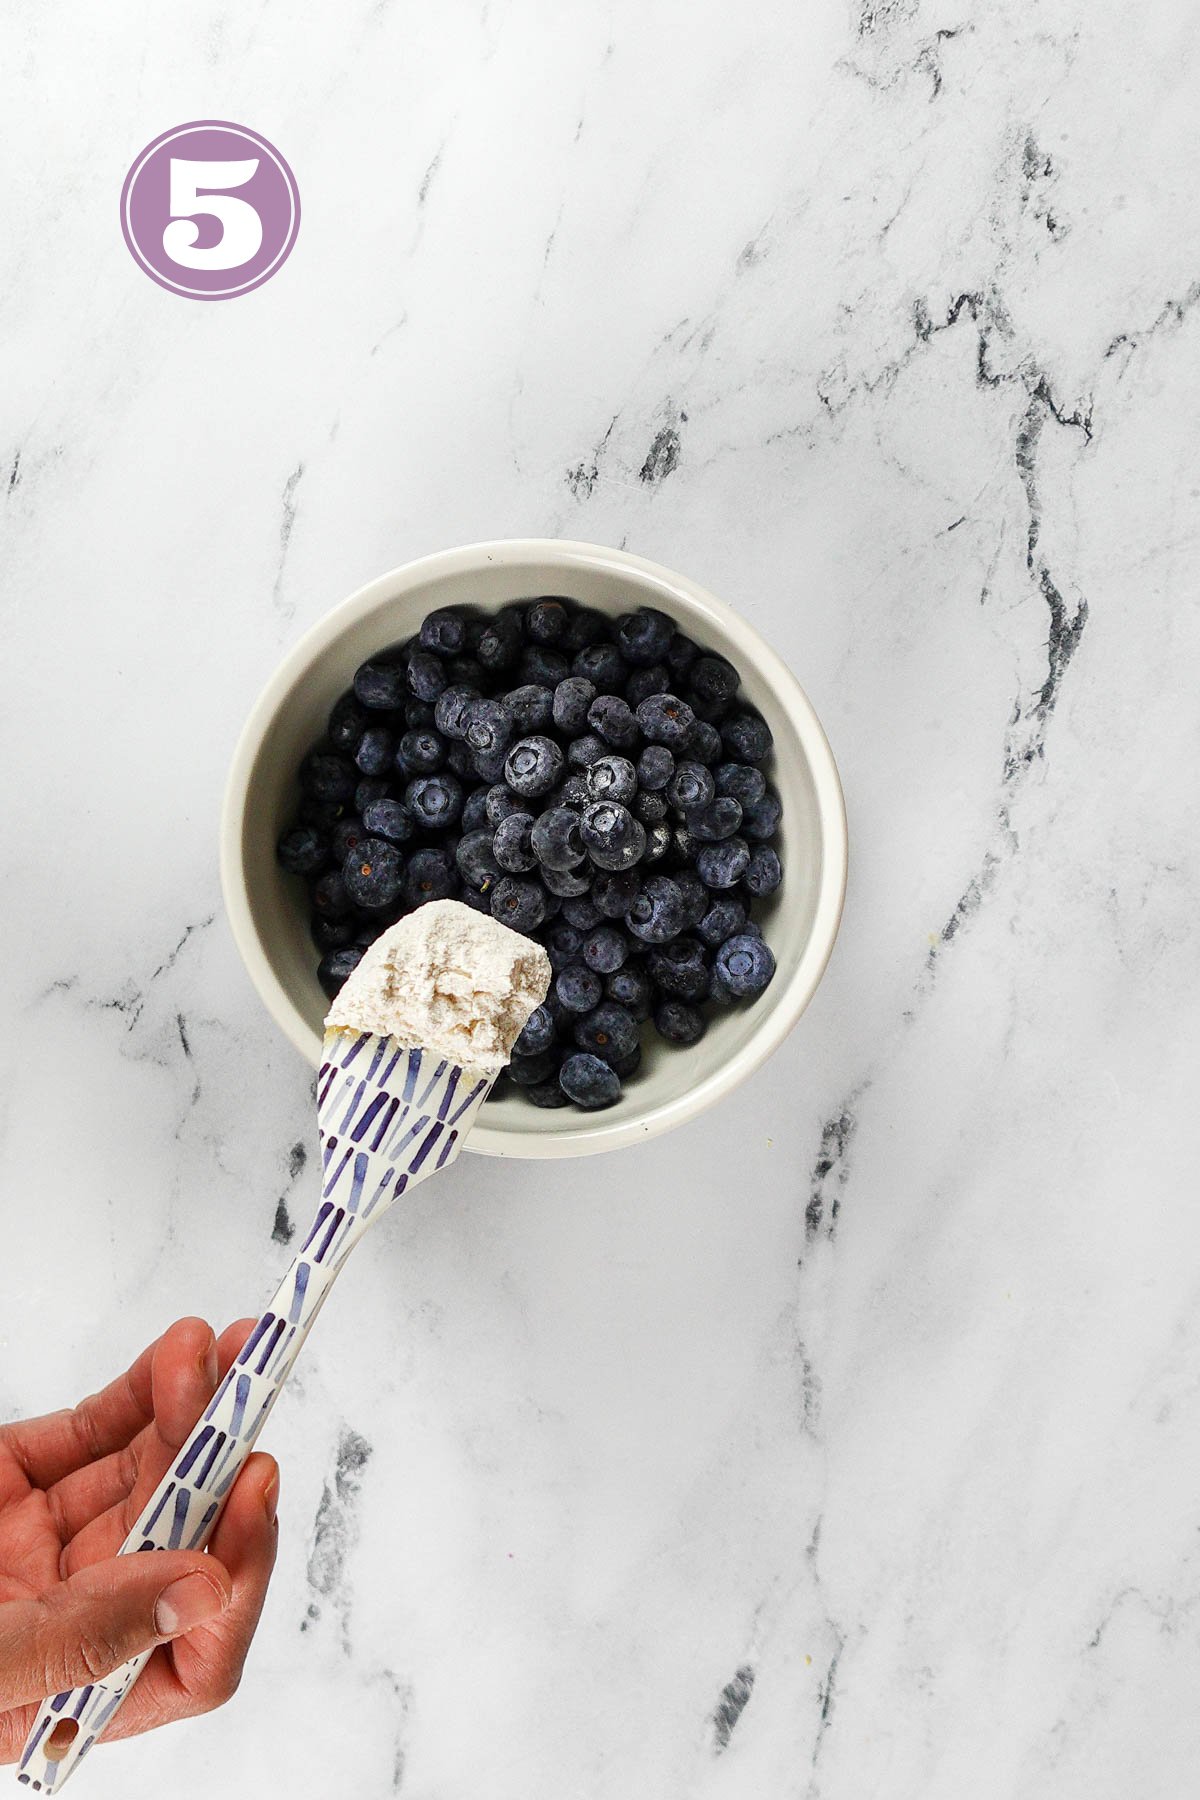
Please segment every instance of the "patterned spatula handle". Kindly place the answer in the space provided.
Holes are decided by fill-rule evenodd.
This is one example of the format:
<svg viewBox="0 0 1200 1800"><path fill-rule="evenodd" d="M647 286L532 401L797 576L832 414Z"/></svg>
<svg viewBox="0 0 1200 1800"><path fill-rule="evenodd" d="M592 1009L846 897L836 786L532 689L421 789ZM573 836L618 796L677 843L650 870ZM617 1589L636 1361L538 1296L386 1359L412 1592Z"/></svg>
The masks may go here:
<svg viewBox="0 0 1200 1800"><path fill-rule="evenodd" d="M362 1235L399 1195L452 1161L490 1088L490 1080L375 1035L336 1035L326 1039L326 1058L317 1077L323 1192L310 1231L275 1293L182 1449L121 1547L120 1554L162 1549L201 1549L208 1543L228 1494L255 1443L339 1270ZM54 1696L41 1707L18 1766L18 1779L37 1792L55 1794L106 1729L153 1653L146 1651L95 1683ZM55 1728L69 1720L78 1726L69 1744L61 1749Z"/></svg>

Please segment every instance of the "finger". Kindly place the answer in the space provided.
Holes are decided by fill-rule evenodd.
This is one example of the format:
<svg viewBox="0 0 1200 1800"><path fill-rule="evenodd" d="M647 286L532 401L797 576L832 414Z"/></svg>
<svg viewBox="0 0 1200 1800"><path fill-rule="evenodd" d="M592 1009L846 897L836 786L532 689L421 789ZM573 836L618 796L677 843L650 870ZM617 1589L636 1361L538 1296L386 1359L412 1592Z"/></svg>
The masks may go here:
<svg viewBox="0 0 1200 1800"><path fill-rule="evenodd" d="M232 1578L215 1557L181 1552L161 1552L148 1556L128 1555L95 1564L37 1599L9 1602L0 1608L0 1710L100 1679L133 1656L195 1628L225 1611L234 1595Z"/></svg>
<svg viewBox="0 0 1200 1800"><path fill-rule="evenodd" d="M119 1506L130 1497L152 1448L152 1435L144 1432L129 1445L98 1462L67 1475L50 1489L48 1498L61 1541L66 1544L109 1509ZM224 1377L256 1321L244 1318L227 1327L216 1342L217 1377ZM124 1511L92 1542L90 1560L113 1553L137 1516ZM212 1393L209 1389L199 1410L203 1409ZM71 1566L84 1567L83 1559ZM211 1363L206 1363L206 1383Z"/></svg>
<svg viewBox="0 0 1200 1800"><path fill-rule="evenodd" d="M236 1481L212 1542L211 1552L231 1578L233 1596L226 1610L154 1655L108 1734L115 1738L136 1734L175 1719L207 1712L229 1699L236 1690L264 1602L276 1555L278 1532L275 1516L279 1485L279 1467L271 1456L254 1452Z"/></svg>
<svg viewBox="0 0 1200 1800"><path fill-rule="evenodd" d="M210 1327L202 1320L190 1319L180 1322L161 1338L153 1354L151 1374L155 1428L162 1443L170 1449L178 1449L182 1445L211 1397L217 1381L218 1369L216 1339Z"/></svg>

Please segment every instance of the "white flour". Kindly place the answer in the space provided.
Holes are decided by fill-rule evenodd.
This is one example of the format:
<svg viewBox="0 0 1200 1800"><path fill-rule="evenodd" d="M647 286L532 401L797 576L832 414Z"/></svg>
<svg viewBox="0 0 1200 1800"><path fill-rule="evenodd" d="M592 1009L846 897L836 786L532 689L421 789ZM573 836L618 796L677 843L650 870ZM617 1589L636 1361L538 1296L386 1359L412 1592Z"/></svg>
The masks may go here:
<svg viewBox="0 0 1200 1800"><path fill-rule="evenodd" d="M332 1004L326 1020L326 1030L348 1030L390 1036L406 1047L427 1049L462 1066L494 1071L508 1064L513 1044L533 1009L545 998L552 974L545 950L520 933L456 901L428 902L386 930L368 949Z"/></svg>

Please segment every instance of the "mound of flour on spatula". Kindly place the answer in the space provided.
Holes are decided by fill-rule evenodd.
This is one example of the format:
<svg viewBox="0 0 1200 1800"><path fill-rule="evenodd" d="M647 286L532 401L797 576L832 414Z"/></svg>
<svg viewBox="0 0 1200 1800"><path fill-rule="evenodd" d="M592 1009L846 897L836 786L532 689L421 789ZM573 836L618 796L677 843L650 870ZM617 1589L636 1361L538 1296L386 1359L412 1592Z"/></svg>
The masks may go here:
<svg viewBox="0 0 1200 1800"><path fill-rule="evenodd" d="M494 1072L509 1062L513 1045L533 1009L545 999L552 973L546 951L525 936L457 901L428 902L387 929L371 944L335 999L326 1018L326 1030L366 1032L393 1037L404 1047L425 1049L461 1066Z"/></svg>

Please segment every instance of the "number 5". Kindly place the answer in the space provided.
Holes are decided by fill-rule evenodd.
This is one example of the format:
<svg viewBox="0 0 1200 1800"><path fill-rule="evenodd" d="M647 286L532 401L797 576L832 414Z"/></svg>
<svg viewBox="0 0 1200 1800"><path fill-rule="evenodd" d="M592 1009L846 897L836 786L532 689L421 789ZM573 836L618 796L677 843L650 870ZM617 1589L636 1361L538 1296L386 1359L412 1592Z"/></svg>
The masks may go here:
<svg viewBox="0 0 1200 1800"><path fill-rule="evenodd" d="M252 178L259 166L259 158L240 160L194 160L170 158L169 205L172 218L163 233L163 249L175 264L191 269L226 270L237 268L250 261L262 245L263 229L259 213L248 201L221 191L242 186ZM214 245L196 248L199 229L194 219L206 216L219 220L223 233Z"/></svg>

